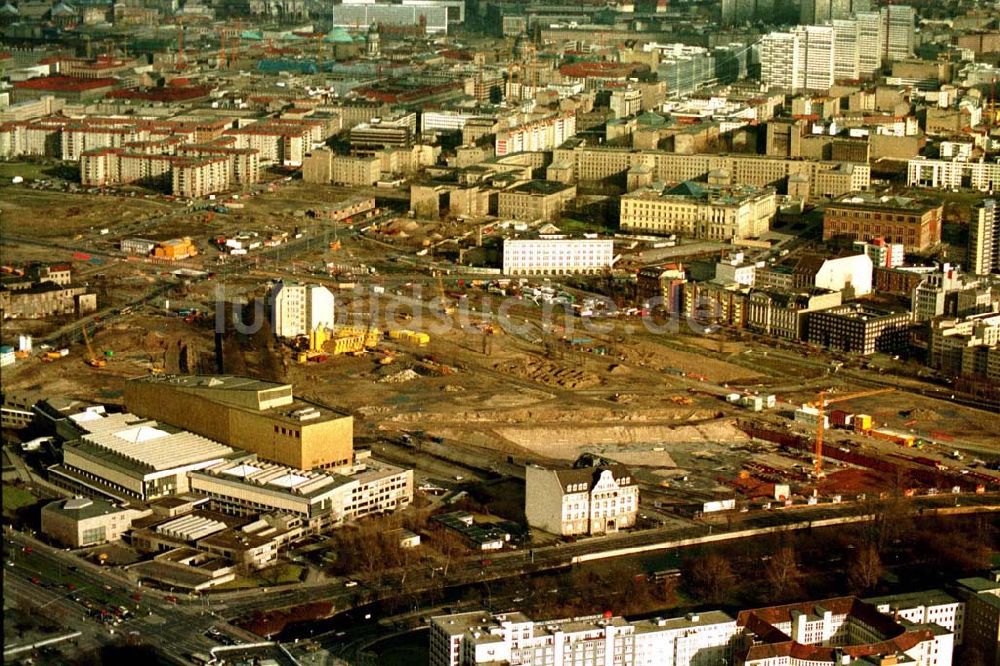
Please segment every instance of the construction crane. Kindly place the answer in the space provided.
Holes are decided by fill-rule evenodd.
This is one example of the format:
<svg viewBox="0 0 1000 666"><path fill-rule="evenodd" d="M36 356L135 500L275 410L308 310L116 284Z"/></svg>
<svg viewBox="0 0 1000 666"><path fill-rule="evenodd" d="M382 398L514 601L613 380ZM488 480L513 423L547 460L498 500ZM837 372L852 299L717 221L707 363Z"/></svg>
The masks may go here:
<svg viewBox="0 0 1000 666"><path fill-rule="evenodd" d="M441 310L445 315L451 315L454 311L454 307L450 305L445 293L443 284L443 280L440 272L435 272L437 284Z"/></svg>
<svg viewBox="0 0 1000 666"><path fill-rule="evenodd" d="M817 434L815 442L814 465L814 475L817 479L823 475L823 440L825 431L824 420L824 410L827 405L833 404L858 398L867 397L893 392L895 388L886 388L860 392L839 396L829 400L826 399L827 391L819 391L817 402L815 403L817 411Z"/></svg>
<svg viewBox="0 0 1000 666"><path fill-rule="evenodd" d="M177 46L178 46L177 54L175 64L175 70L182 71L186 68L187 60L185 53L184 44L185 33L184 32L184 22L179 16L176 21L178 28Z"/></svg>
<svg viewBox="0 0 1000 666"><path fill-rule="evenodd" d="M94 351L88 334L86 324L82 328L82 333L86 346L88 355L85 361L89 366L96 368L101 368L106 365L106 361L97 357Z"/></svg>

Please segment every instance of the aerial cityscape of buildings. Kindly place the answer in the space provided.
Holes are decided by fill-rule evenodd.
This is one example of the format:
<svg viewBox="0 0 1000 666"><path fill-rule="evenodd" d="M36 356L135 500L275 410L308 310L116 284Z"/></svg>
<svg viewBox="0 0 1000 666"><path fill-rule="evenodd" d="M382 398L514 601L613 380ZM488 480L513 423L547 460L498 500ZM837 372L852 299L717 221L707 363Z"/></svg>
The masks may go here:
<svg viewBox="0 0 1000 666"><path fill-rule="evenodd" d="M1000 110L1000 11L991 3L788 0L545 0L0 0L0 364L2 379L5 664L394 664L446 666L1000 666L1000 423Z"/></svg>

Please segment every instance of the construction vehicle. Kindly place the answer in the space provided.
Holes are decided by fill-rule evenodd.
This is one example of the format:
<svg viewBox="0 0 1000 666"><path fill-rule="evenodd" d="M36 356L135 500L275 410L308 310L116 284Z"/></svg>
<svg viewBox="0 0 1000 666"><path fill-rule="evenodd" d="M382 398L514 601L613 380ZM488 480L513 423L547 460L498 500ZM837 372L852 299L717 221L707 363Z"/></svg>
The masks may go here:
<svg viewBox="0 0 1000 666"><path fill-rule="evenodd" d="M828 405L864 397L868 397L893 392L895 388L884 388L854 393L836 397L827 401L827 391L820 391L815 406L817 413L817 434L815 442L814 463L814 475L817 479L823 476L823 440L825 429L824 409Z"/></svg>
<svg viewBox="0 0 1000 666"><path fill-rule="evenodd" d="M413 331L408 329L400 329L398 330L392 330L388 333L391 339L420 346L426 346L430 341L430 337L427 333Z"/></svg>
<svg viewBox="0 0 1000 666"><path fill-rule="evenodd" d="M106 361L100 358L95 354L88 334L86 324L81 328L87 351L87 356L85 360L86 364L95 368L102 368L106 366Z"/></svg>

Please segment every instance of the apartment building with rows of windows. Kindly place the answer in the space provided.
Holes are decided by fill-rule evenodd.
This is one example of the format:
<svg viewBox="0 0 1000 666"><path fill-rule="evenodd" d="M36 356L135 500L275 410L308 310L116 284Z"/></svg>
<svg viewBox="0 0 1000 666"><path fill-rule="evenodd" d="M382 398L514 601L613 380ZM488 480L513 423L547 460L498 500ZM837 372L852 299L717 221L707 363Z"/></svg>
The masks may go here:
<svg viewBox="0 0 1000 666"><path fill-rule="evenodd" d="M688 181L672 187L661 184L656 184L622 196L620 204L621 229L640 233L675 234L691 238L725 241L759 237L767 232L777 210L777 196L773 188L709 185Z"/></svg>
<svg viewBox="0 0 1000 666"><path fill-rule="evenodd" d="M614 247L612 239L560 238L540 238L536 239L504 239L503 244L503 274L508 275L542 275L601 274L611 268L614 262Z"/></svg>
<svg viewBox="0 0 1000 666"><path fill-rule="evenodd" d="M865 163L805 160L749 155L701 154L680 154L657 151L587 145L582 139L572 139L553 152L553 160L547 172L547 179L568 183L612 180L622 178L633 166L650 168L652 180L667 183L706 179L711 184L786 188L790 195L812 197L833 197L866 190L870 187L870 167Z"/></svg>
<svg viewBox="0 0 1000 666"><path fill-rule="evenodd" d="M943 205L939 202L905 197L863 193L848 195L827 206L824 212L823 225L823 240L839 238L868 242L881 237L885 242L902 244L906 252L923 251L940 243L943 220Z"/></svg>

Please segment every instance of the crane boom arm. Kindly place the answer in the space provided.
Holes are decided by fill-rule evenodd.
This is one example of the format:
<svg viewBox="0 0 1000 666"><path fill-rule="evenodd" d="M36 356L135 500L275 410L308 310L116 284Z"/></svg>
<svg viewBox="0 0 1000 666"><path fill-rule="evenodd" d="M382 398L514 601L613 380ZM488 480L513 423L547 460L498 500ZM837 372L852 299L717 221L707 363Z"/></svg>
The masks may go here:
<svg viewBox="0 0 1000 666"><path fill-rule="evenodd" d="M87 349L88 355L88 360L93 361L97 358L94 351L88 334L86 325L81 327L81 328L85 344Z"/></svg>

